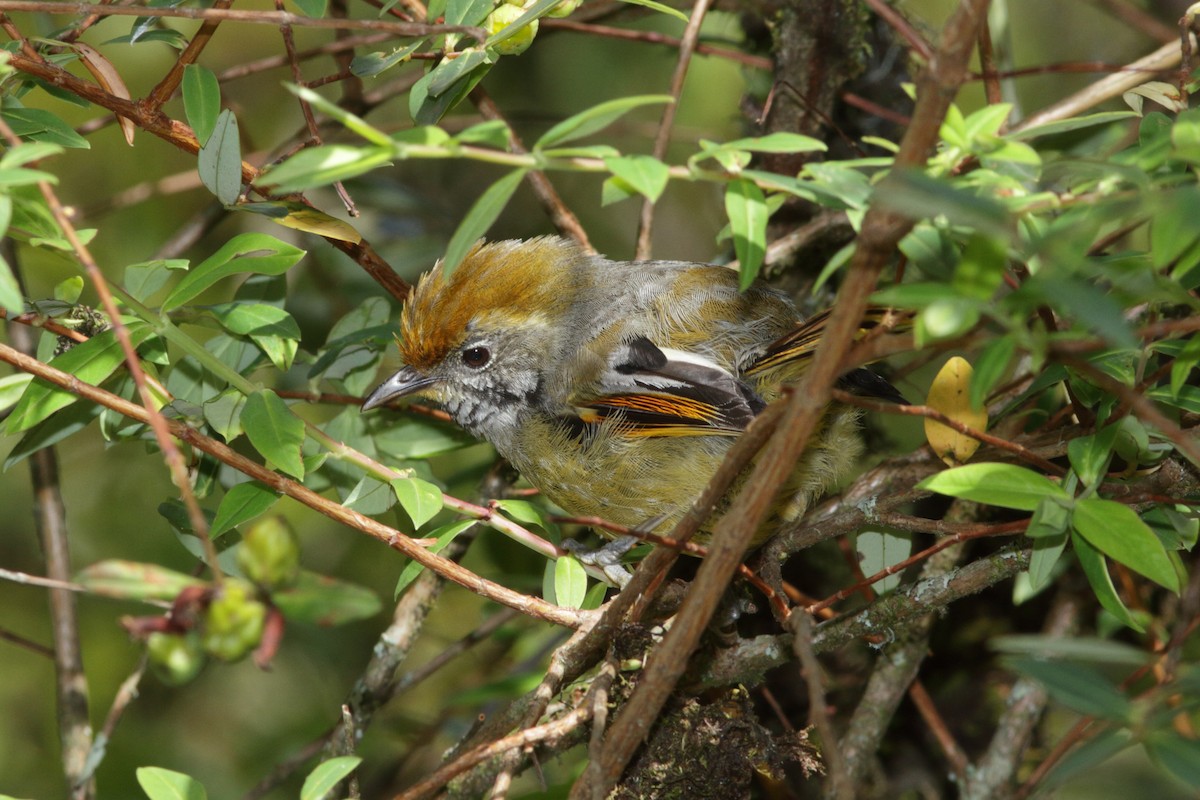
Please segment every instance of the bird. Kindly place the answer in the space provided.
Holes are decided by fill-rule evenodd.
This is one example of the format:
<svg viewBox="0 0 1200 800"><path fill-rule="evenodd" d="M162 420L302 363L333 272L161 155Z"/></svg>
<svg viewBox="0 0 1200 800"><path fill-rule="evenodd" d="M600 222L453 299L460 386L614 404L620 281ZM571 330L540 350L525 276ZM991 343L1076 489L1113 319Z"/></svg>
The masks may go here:
<svg viewBox="0 0 1200 800"><path fill-rule="evenodd" d="M485 440L543 495L573 517L594 517L643 531L666 535L699 495L737 437L763 409L802 374L820 338L827 313L804 320L789 297L759 281L741 291L737 271L713 264L655 260L627 262L590 254L570 240L549 236L476 244L449 275L439 265L419 279L402 308L398 344L403 367L383 381L361 404L364 412L408 396L437 402L465 431ZM833 402L796 465L767 524L755 536L751 547L761 545L780 524L796 520L825 492L846 478L860 461L864 448L858 431L860 410ZM857 393L901 403L905 400L888 381L864 367L845 373L839 383ZM703 528L694 540L703 544L711 534Z"/></svg>

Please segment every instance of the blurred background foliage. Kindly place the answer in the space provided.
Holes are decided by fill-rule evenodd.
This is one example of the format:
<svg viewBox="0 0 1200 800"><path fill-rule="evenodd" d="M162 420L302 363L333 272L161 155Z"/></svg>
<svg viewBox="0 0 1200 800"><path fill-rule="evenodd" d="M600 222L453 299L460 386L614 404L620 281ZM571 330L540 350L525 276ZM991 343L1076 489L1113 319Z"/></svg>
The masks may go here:
<svg viewBox="0 0 1200 800"><path fill-rule="evenodd" d="M386 612L333 629L291 625L269 673L247 661L210 667L183 689L144 679L96 774L101 797L140 797L134 768L154 763L203 778L211 797L239 797L282 761L328 729L386 620ZM220 207L196 177L195 158L142 132L131 149L111 118L34 93L25 97L86 131L91 150L67 150L52 166L80 226L99 228L92 251L111 279L118 280L125 265L150 259L183 227ZM519 618L384 708L358 751L374 769L367 786L400 786L395 774L424 775L483 710L537 682L547 652L564 634L543 623ZM195 563L157 511L174 490L160 460L141 442L106 443L93 427L59 445L61 476L75 566L112 558L156 563L187 572ZM520 57L504 58L482 83L521 137L530 142L557 121L606 99L666 90L676 61L673 48L543 27L535 46ZM407 281L430 267L479 193L503 173L496 168L458 160L413 160L374 170L347 185L362 214L350 221ZM66 796L58 755L53 671L45 655L0 640L0 793L37 798ZM994 5L1006 15L1002 42L1018 67L1089 61L1123 65L1159 45L1096 1L1007 0ZM261 230L309 251L301 268L288 272L287 307L300 325L305 348L315 350L338 319L381 290L357 265L313 236L283 229L251 214L223 214L184 255L197 261L240 231ZM762 102L768 76L728 59L699 55L688 74L668 162L679 163L702 138L723 141L752 133L745 107ZM371 588L388 606L402 562L386 547L283 499L275 508L298 532L305 567ZM726 223L720 186L673 181L658 203L653 254L662 258L709 261L731 256L715 236ZM293 96L280 88L292 75L282 66L222 82L223 101L239 118L243 154L255 165L305 124ZM96 725L122 682L138 664L143 648L119 630L122 615L147 613L142 605L85 595L79 597L83 651ZM600 177L567 173L554 177L566 205L577 213L598 250L617 259L632 256L638 201L600 207ZM0 476L0 566L35 575L44 571L30 512L33 502L25 463ZM93 26L83 39L104 50L137 99L150 91L177 55L163 43L104 44L130 31L131 17L114 17ZM416 668L499 610L464 590L447 589L405 667ZM1133 757L1094 770L1064 797L1190 796L1142 759ZM538 593L542 559L489 530L463 562L473 571L517 589ZM216 74L283 53L277 32L268 26L226 22L203 54L202 63ZM0 580L0 630L39 644L51 642L45 590ZM1013 81L1016 108L1030 112L1091 82L1096 74L1050 69ZM24 247L19 262L28 297L45 297L79 270L65 255ZM453 495L472 499L490 459L483 445L434 460L433 469ZM552 230L539 206L523 187L491 229L489 238L527 237ZM653 107L626 115L604 135L623 152L648 152L658 111ZM738 7L721 3L705 22L705 40L737 46L743 37ZM683 22L632 8L614 13L610 24L679 36ZM899 5L923 32L936 31L954 4L949 0L914 0ZM411 126L405 94L397 94L370 113L371 124L389 132ZM47 14L13 13L12 18L27 35L49 35L71 19ZM884 438L901 451L916 446L917 425L889 420ZM550 786L568 784L577 763L542 764ZM465 103L440 124L451 132L479 120ZM304 61L306 81L338 71L333 58ZM1165 2L1144 4L1149 15L1170 25L1182 9ZM331 41L325 31L295 29L297 50ZM945 695L953 698L960 665L934 662L934 674L946 674ZM309 192L316 206L330 213L340 206L331 189ZM982 88L969 85L959 100L966 113L982 104ZM514 796L540 797L536 777L526 776ZM300 780L293 777L268 797L295 797ZM923 747L917 734L897 739L897 751ZM367 93L398 78L391 72L364 83ZM233 288L225 284L204 296L210 303L227 299ZM163 109L172 118L185 118L178 96ZM283 388L304 389L303 371L296 371ZM172 20L163 25L189 33L198 23ZM305 416L326 419L338 409L313 407ZM918 375L906 390L919 397L927 379ZM1 459L19 437L0 438ZM1016 612L999 633L1022 628ZM358 141L332 130L326 141ZM97 304L89 288L81 302Z"/></svg>

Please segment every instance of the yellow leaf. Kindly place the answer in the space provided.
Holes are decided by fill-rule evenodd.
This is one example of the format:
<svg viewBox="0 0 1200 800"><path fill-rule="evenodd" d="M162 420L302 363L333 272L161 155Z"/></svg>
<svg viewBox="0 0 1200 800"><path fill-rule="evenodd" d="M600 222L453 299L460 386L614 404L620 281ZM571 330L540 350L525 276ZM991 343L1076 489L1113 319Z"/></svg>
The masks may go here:
<svg viewBox="0 0 1200 800"><path fill-rule="evenodd" d="M980 431L986 430L988 420L986 410L972 408L969 399L969 387L973 369L970 363L961 357L955 356L947 361L932 382L926 401L928 406L940 412L950 419ZM932 419L925 418L925 437L934 451L947 465L956 466L967 462L978 448L980 442Z"/></svg>

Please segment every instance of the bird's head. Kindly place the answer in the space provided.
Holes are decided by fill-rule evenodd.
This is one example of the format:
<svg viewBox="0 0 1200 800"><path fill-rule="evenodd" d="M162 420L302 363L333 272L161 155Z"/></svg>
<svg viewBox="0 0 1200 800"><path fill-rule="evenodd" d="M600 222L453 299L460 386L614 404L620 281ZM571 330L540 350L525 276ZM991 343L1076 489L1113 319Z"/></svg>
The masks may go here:
<svg viewBox="0 0 1200 800"><path fill-rule="evenodd" d="M584 272L578 268L588 257L575 245L559 238L549 237L523 241L504 241L477 245L450 276L444 276L440 264L421 278L402 309L399 348L405 366L377 387L364 401L363 411L400 397L419 394L439 401L463 428L502 447L505 436L512 434L522 414L537 405L545 388L545 375L558 354L569 323L570 305Z"/></svg>

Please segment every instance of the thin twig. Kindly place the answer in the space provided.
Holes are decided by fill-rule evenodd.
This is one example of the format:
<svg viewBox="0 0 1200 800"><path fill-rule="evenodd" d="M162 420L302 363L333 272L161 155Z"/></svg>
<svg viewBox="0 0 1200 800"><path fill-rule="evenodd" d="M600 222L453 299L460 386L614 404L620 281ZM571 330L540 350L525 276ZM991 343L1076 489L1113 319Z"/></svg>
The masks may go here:
<svg viewBox="0 0 1200 800"><path fill-rule="evenodd" d="M700 30L711 0L694 0L688 23L679 46L675 70L673 74L669 91L674 101L665 107L656 135L652 152L653 157L661 161L665 158L670 141L674 123L691 59L698 41ZM649 259L652 246L651 241L655 204L650 198L644 198L641 209L635 249L635 260Z"/></svg>

